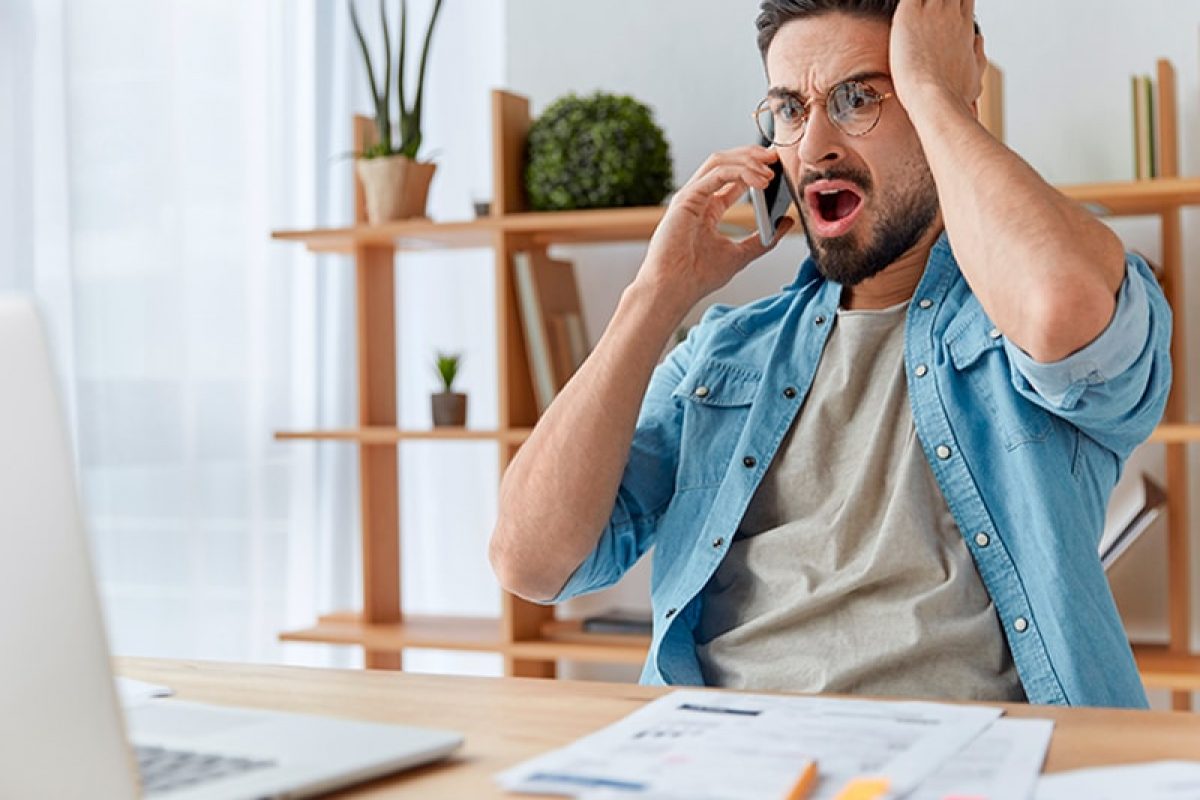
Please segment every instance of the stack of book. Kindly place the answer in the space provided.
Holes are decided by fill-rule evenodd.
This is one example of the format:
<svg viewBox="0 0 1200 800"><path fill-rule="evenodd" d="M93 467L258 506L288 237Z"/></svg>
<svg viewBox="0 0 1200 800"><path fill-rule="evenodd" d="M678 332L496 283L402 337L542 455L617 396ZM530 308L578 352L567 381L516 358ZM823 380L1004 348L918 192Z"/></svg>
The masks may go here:
<svg viewBox="0 0 1200 800"><path fill-rule="evenodd" d="M514 274L522 324L536 402L540 413L544 411L588 355L589 347L582 313L580 297L572 263L550 258L543 249L514 254Z"/></svg>
<svg viewBox="0 0 1200 800"><path fill-rule="evenodd" d="M1138 180L1176 176L1179 168L1171 152L1162 146L1163 137L1173 137L1175 133L1176 105L1176 84L1174 68L1167 59L1160 59L1157 66L1157 77L1153 78L1149 75L1136 75L1131 77L1131 96L1132 100L1134 177Z"/></svg>

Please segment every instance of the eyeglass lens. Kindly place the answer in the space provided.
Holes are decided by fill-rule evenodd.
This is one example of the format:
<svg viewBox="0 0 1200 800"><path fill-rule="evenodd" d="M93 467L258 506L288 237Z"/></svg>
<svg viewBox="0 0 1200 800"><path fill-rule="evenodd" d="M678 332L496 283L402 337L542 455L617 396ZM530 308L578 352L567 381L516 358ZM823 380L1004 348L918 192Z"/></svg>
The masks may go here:
<svg viewBox="0 0 1200 800"><path fill-rule="evenodd" d="M872 130L877 123L881 112L881 97L869 85L856 81L849 81L838 85L829 93L824 104L830 121L848 135L857 136L864 135ZM811 111L794 95L766 98L759 107L756 117L761 133L776 145L786 146L797 143L803 135Z"/></svg>

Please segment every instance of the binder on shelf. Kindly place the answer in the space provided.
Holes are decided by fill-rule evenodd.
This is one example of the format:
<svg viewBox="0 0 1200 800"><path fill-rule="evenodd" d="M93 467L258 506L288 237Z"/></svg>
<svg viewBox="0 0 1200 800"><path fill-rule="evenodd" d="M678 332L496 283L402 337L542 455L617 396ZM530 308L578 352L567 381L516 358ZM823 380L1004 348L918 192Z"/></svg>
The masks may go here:
<svg viewBox="0 0 1200 800"><path fill-rule="evenodd" d="M1117 561L1157 520L1165 510L1167 499L1166 491L1151 478L1143 472L1141 487L1142 494L1140 504L1131 509L1123 520L1117 520L1106 526L1098 548L1102 566L1107 572Z"/></svg>
<svg viewBox="0 0 1200 800"><path fill-rule="evenodd" d="M535 398L540 412L544 411L587 356L588 350L580 298L572 262L550 258L544 250L519 251L514 254L514 277Z"/></svg>

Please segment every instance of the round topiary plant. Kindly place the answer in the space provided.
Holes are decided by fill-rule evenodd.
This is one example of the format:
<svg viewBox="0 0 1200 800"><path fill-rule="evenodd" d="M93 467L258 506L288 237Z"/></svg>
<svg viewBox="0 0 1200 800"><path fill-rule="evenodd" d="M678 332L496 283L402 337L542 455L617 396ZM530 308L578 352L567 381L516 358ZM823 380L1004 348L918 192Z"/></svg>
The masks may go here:
<svg viewBox="0 0 1200 800"><path fill-rule="evenodd" d="M587 98L569 94L552 103L531 126L527 140L525 185L530 206L535 210L561 210L648 205L658 205L672 190L673 172L669 146L661 128L655 123L650 108L631 97L598 92Z"/></svg>

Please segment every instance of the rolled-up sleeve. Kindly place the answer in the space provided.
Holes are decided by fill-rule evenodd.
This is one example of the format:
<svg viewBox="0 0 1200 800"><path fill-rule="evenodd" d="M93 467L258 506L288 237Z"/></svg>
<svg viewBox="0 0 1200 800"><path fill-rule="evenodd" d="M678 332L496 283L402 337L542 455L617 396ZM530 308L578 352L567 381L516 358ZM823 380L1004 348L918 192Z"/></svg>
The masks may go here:
<svg viewBox="0 0 1200 800"><path fill-rule="evenodd" d="M1098 442L1123 457L1148 437L1162 416L1171 382L1170 348L1172 313L1151 270L1141 258L1130 253L1126 258L1126 274L1118 295L1114 316L1104 331L1086 347L1057 362L1041 364L1006 339L1005 346L1012 368L1013 386L1023 395L1080 428Z"/></svg>
<svg viewBox="0 0 1200 800"><path fill-rule="evenodd" d="M553 604L614 585L653 545L659 522L674 495L682 426L682 410L671 396L687 369L697 334L695 330L685 342L676 347L654 372L640 411L630 450L610 519L593 550L575 570L557 595L546 603Z"/></svg>

